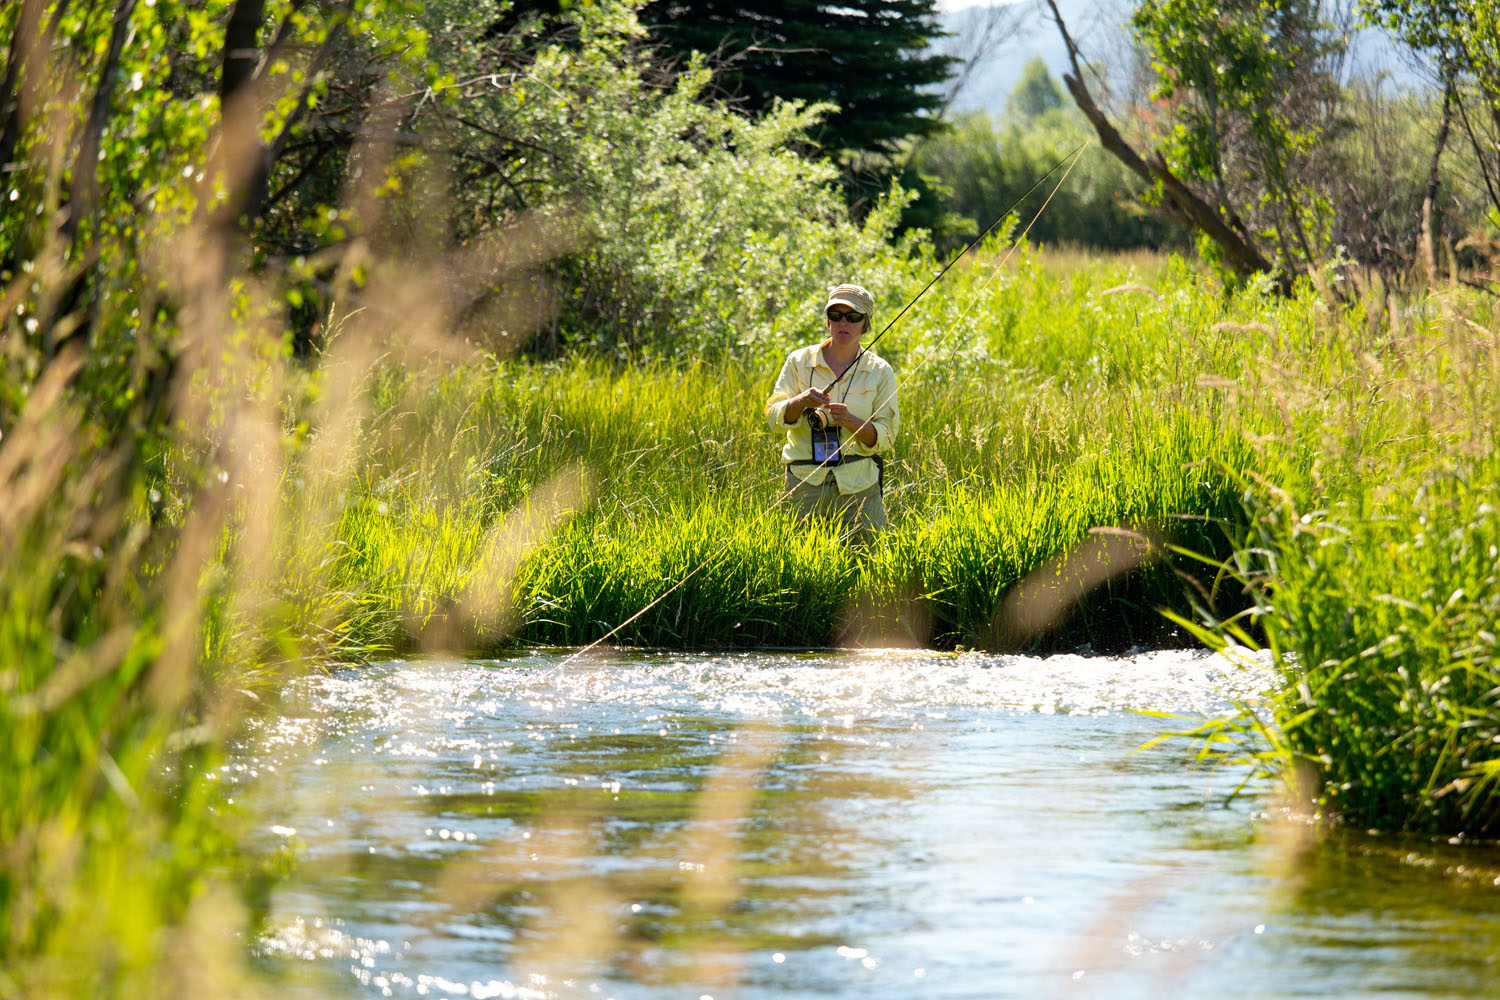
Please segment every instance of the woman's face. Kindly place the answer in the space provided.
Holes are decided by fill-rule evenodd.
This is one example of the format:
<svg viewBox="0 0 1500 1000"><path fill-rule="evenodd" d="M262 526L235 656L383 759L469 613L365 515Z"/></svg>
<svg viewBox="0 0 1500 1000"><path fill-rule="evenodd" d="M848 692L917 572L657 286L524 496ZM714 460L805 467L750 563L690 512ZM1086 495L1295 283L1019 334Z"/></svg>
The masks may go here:
<svg viewBox="0 0 1500 1000"><path fill-rule="evenodd" d="M847 317L853 310L846 306L838 305L829 308L828 313L838 314L838 318L825 314L830 337L836 346L844 349L858 344L860 337L868 330L869 317L863 316L857 321L851 321Z"/></svg>

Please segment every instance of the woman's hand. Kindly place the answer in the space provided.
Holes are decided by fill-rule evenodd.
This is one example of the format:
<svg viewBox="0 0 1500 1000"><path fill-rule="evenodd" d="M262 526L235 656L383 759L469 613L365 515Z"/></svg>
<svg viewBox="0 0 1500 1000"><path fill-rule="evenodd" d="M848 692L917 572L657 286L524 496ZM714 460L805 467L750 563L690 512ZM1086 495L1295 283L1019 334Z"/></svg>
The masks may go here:
<svg viewBox="0 0 1500 1000"><path fill-rule="evenodd" d="M855 417L843 403L828 403L828 418L848 431L866 448L874 448L874 442L879 441L879 433L870 422L861 417Z"/></svg>
<svg viewBox="0 0 1500 1000"><path fill-rule="evenodd" d="M844 403L830 401L827 405L832 422L841 427L857 432L865 425L865 420L852 414Z"/></svg>
<svg viewBox="0 0 1500 1000"><path fill-rule="evenodd" d="M813 409L828 405L830 397L826 391L811 387L789 399L785 411L784 423L795 424L806 410Z"/></svg>
<svg viewBox="0 0 1500 1000"><path fill-rule="evenodd" d="M850 412L845 404L837 402L828 403L828 410L833 423L850 431L867 447L874 447L877 440L877 431L874 425Z"/></svg>
<svg viewBox="0 0 1500 1000"><path fill-rule="evenodd" d="M827 392L814 387L810 387L793 399L800 403L802 409L817 408L829 405L830 398Z"/></svg>

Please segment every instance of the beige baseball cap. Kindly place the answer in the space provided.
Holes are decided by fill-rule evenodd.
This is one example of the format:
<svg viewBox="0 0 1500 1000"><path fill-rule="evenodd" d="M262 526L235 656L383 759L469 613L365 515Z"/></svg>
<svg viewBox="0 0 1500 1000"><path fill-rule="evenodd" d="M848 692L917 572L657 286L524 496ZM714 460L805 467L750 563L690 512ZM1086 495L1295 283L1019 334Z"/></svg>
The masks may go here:
<svg viewBox="0 0 1500 1000"><path fill-rule="evenodd" d="M836 305L842 305L862 313L867 317L872 315L874 302L872 293L862 286L855 284L845 283L837 286L830 291L825 310Z"/></svg>

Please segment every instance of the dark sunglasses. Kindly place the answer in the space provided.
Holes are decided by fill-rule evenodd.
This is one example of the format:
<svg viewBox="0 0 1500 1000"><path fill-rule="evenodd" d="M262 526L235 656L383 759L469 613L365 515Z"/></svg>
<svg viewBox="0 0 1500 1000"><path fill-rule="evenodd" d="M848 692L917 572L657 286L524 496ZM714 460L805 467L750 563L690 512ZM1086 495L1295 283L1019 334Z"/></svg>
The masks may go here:
<svg viewBox="0 0 1500 1000"><path fill-rule="evenodd" d="M850 311L842 312L837 309L830 309L826 311L826 316L829 321L845 321L853 323L857 323L862 321L866 318L865 314L855 311Z"/></svg>

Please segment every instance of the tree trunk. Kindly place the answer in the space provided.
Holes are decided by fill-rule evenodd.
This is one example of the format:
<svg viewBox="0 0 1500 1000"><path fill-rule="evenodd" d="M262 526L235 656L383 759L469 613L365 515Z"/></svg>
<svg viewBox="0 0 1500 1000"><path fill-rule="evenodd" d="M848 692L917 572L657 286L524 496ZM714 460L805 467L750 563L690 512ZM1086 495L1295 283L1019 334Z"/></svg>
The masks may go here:
<svg viewBox="0 0 1500 1000"><path fill-rule="evenodd" d="M232 9L227 23L221 63L221 79L219 91L221 110L252 80L259 61L258 33L264 14L264 0L237 0Z"/></svg>
<svg viewBox="0 0 1500 1000"><path fill-rule="evenodd" d="M47 51L41 40L40 26L43 0L24 0L9 47L4 79L0 83L0 168L12 162L24 122L25 104L22 88L29 85L24 78L37 54Z"/></svg>
<svg viewBox="0 0 1500 1000"><path fill-rule="evenodd" d="M349 0L338 3L331 14L335 22L307 67L307 76L297 100L277 135L267 142L259 136L261 118L256 95L257 72L263 61L257 34L264 15L264 0L236 0L228 25L221 60L221 115L218 169L229 194L211 221L227 268L247 234L267 209L272 171L294 128L312 111L311 99L319 72L334 50L350 6ZM273 57L291 35L294 15L311 1L296 0L267 49Z"/></svg>
<svg viewBox="0 0 1500 1000"><path fill-rule="evenodd" d="M114 86L120 59L129 30L129 23L138 0L120 0L114 15L109 45L74 162L68 215L62 228L69 241L75 239L82 218L90 212L97 190L98 162L102 132L110 113Z"/></svg>
<svg viewBox="0 0 1500 1000"><path fill-rule="evenodd" d="M1423 197L1419 222L1419 255L1429 287L1435 285L1437 280L1437 265L1433 229L1433 215L1440 179L1440 163L1450 131L1452 119L1452 106L1456 74L1450 69L1445 75L1444 97L1442 117L1429 167L1428 178Z"/></svg>

